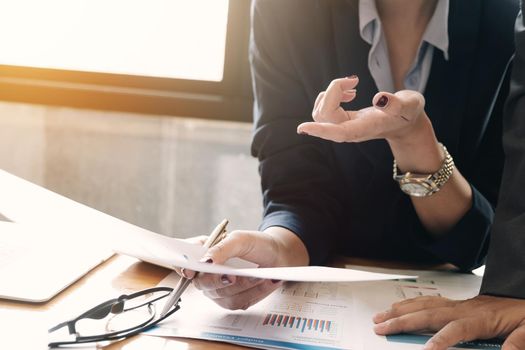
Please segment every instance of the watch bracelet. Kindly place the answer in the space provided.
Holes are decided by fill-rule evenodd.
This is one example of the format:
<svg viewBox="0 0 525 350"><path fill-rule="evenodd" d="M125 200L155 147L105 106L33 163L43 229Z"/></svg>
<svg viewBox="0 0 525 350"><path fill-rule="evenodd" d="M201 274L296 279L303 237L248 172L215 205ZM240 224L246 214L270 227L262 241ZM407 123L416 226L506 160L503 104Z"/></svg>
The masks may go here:
<svg viewBox="0 0 525 350"><path fill-rule="evenodd" d="M448 181L452 174L455 166L454 162L451 156L444 145L440 144L443 148L445 154L445 158L443 163L441 167L437 172L432 175L431 179L437 186L438 190Z"/></svg>
<svg viewBox="0 0 525 350"><path fill-rule="evenodd" d="M427 194L427 196L431 195L439 191L442 186L449 180L452 174L455 167L455 164L452 157L445 146L441 143L439 143L443 150L445 155L445 158L441 166L429 179L431 181L435 184L434 189ZM397 173L397 163L394 157L393 166L393 179L397 181L398 174Z"/></svg>

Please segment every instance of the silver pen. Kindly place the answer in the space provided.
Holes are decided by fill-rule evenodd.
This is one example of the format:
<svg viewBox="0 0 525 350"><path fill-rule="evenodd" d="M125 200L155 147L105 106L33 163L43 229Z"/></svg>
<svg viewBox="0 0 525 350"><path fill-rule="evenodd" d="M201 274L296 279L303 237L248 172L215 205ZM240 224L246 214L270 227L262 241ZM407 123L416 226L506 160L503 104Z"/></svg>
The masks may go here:
<svg viewBox="0 0 525 350"><path fill-rule="evenodd" d="M163 308L161 313L160 318L164 317L171 309L174 306L179 302L181 296L186 289L189 285L193 279L186 278L181 276L180 280L172 292ZM206 241L203 246L207 249L213 246L219 242L225 237L226 233L226 227L228 223L228 219L224 219L212 232L208 237Z"/></svg>

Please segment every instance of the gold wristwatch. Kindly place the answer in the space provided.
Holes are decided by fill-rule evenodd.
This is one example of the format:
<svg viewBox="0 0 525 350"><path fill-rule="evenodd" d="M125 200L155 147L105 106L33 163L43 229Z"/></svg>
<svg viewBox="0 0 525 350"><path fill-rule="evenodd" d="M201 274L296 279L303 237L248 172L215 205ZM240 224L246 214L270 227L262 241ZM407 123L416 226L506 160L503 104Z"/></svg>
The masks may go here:
<svg viewBox="0 0 525 350"><path fill-rule="evenodd" d="M454 169L454 163L452 158L445 146L440 143L445 155L445 158L439 170L433 174L428 175L424 174L419 174L408 172L404 174L398 174L398 170L396 162L394 158L393 169L393 179L397 181L402 191L410 196L419 197L427 197L439 191L444 184L448 181L452 174Z"/></svg>

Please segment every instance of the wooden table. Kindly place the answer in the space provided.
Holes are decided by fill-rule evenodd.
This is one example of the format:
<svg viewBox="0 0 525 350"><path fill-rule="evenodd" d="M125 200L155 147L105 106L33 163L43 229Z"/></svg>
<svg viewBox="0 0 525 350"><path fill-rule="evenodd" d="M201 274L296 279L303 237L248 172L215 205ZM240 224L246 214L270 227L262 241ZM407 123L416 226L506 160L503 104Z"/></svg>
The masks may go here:
<svg viewBox="0 0 525 350"><path fill-rule="evenodd" d="M47 303L37 304L0 300L0 349L5 350L24 350L47 349L47 329L52 326L84 311L88 308L108 299L113 298L121 294L151 287L159 283L170 271L166 269L139 261L133 258L116 255L95 269ZM241 349L242 347L224 343L178 338L167 338L139 335L129 339L109 345L104 349L113 350L136 350L215 349ZM347 263L358 265L402 268L415 267L402 264L382 263L359 259L338 259L338 267ZM450 268L442 265L439 269Z"/></svg>
<svg viewBox="0 0 525 350"><path fill-rule="evenodd" d="M24 350L47 349L48 336L47 329L52 326L84 311L88 308L106 300L122 294L154 286L171 271L164 268L141 262L132 258L116 255L95 269L47 303L38 304L10 301L0 299L0 350ZM150 336L139 335L129 339L109 345L104 349L113 350L136 350L215 349L240 349L241 347L228 344L198 340L182 339L169 339Z"/></svg>

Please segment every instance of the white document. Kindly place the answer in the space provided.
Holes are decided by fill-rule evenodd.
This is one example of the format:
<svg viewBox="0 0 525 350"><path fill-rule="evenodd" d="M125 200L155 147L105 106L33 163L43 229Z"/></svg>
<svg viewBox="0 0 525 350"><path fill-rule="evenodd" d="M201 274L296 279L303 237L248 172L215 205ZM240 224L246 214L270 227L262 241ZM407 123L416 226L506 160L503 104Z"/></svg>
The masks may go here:
<svg viewBox="0 0 525 350"><path fill-rule="evenodd" d="M225 265L204 263L199 261L207 251L202 245L191 244L186 241L157 234L138 228L116 233L113 245L116 252L132 256L151 263L169 268L180 267L196 271L219 274L224 274L290 281L346 282L414 278L414 276L370 272L351 269L333 268L318 266L263 268L259 268L254 264L238 258L230 259Z"/></svg>
<svg viewBox="0 0 525 350"><path fill-rule="evenodd" d="M473 297L478 294L481 281L481 277L472 275L447 272L417 271L409 271L413 273L417 273L420 277L416 280L369 282L357 283L352 287L354 307L354 313L363 321L356 323L361 339L363 349L405 350L420 350L432 334L402 334L387 336L379 336L374 333L373 328L374 324L372 319L375 314L389 309L392 303L402 300L423 296L442 296L453 299L465 299ZM449 349L500 349L500 344L488 341L476 341L458 345ZM399 272L383 270L385 272Z"/></svg>
<svg viewBox="0 0 525 350"><path fill-rule="evenodd" d="M23 180L0 169L0 182L2 191L0 199L0 213L17 222L64 230L73 230L79 236L89 237L98 241L119 253L132 256L151 263L169 268L181 267L203 272L295 281L359 281L405 278L408 276L393 275L324 267L259 268L255 264L239 259L231 259L226 265L210 264L198 262L205 255L205 249L201 246L177 239L160 235L106 214Z"/></svg>
<svg viewBox="0 0 525 350"><path fill-rule="evenodd" d="M430 336L423 334L403 334L384 337L376 335L373 331L373 316L377 313L386 310L396 301L422 296L443 296L454 299L465 299L477 295L481 281L479 276L446 272L420 271L410 271L423 276L417 279L352 283L286 283L267 298L245 311L231 311L222 308L190 286L182 298L181 309L157 327L147 332L148 335L183 337L227 342L252 347L266 349L289 349L322 350L346 349L355 350L387 350L420 349ZM450 349L500 349L500 344L488 341L478 341L458 345ZM176 274L171 274L158 285L174 286L177 279ZM393 270L382 270L393 274L404 272Z"/></svg>
<svg viewBox="0 0 525 350"><path fill-rule="evenodd" d="M190 286L182 296L181 309L147 334L154 335L184 337L220 341L239 344L245 346L267 349L333 350L337 349L356 350L361 348L353 311L351 283L294 283L288 282L267 298L245 311L231 311L222 308ZM177 280L176 275L172 273L158 285L174 286Z"/></svg>

